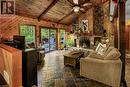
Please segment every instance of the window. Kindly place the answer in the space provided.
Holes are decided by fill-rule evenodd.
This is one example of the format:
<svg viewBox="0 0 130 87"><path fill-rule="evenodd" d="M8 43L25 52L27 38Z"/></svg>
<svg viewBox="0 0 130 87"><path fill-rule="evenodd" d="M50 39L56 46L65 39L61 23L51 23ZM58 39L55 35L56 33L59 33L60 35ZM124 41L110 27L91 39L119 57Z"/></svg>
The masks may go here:
<svg viewBox="0 0 130 87"><path fill-rule="evenodd" d="M35 26L29 25L20 25L20 34L21 36L25 36L26 43L30 43L35 42Z"/></svg>
<svg viewBox="0 0 130 87"><path fill-rule="evenodd" d="M75 46L74 45L74 40L75 36L73 34L67 33L66 43L67 47Z"/></svg>

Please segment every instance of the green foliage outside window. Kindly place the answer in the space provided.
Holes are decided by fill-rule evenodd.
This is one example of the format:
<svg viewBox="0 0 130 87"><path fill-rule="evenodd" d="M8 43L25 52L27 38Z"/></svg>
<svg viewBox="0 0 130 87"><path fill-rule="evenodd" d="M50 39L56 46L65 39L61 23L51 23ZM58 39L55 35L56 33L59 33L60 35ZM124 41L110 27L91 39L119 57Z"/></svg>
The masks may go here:
<svg viewBox="0 0 130 87"><path fill-rule="evenodd" d="M70 33L67 37L66 44L68 47L73 46L74 46L74 36L71 34Z"/></svg>
<svg viewBox="0 0 130 87"><path fill-rule="evenodd" d="M35 26L27 25L20 25L20 34L21 36L25 36L26 43L36 42L35 41Z"/></svg>
<svg viewBox="0 0 130 87"><path fill-rule="evenodd" d="M49 34L49 30L45 28L41 28L41 37L42 39L47 38L47 40L49 36L48 32Z"/></svg>

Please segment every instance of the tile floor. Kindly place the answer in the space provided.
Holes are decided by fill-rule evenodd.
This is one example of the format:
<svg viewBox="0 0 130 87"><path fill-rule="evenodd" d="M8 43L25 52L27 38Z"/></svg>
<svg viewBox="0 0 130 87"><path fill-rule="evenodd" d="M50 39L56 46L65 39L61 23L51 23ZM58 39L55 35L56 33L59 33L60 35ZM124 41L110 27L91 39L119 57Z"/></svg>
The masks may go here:
<svg viewBox="0 0 130 87"><path fill-rule="evenodd" d="M106 85L105 85L101 83L97 82L93 80L88 79L80 76L79 73L79 69L75 69L72 67L64 66L64 60L63 55L64 51L54 51L49 53L48 52L45 56L45 60L44 63L38 66L38 87L111 87ZM126 79L128 87L130 87L130 62L127 62L126 67Z"/></svg>

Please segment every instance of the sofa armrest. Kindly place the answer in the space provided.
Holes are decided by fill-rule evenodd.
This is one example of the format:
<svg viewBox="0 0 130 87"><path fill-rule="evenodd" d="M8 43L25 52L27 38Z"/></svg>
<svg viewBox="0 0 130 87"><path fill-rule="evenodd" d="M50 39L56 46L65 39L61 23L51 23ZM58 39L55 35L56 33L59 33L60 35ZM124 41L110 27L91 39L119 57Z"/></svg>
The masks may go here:
<svg viewBox="0 0 130 87"><path fill-rule="evenodd" d="M97 59L89 57L87 57L83 59L82 57L80 60L80 75L85 77L90 78L103 83L106 84L116 87L119 87L120 80L122 67L122 63L120 59L116 60L105 60Z"/></svg>

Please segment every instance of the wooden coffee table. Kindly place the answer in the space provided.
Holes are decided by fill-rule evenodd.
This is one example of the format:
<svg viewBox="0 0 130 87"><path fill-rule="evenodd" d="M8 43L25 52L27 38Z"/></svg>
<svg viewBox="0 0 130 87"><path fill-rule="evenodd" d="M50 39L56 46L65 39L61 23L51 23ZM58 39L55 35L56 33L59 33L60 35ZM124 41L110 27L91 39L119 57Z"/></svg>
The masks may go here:
<svg viewBox="0 0 130 87"><path fill-rule="evenodd" d="M74 67L75 69L76 67L76 65L80 63L79 62L80 58L84 56L84 52L75 51L71 51L73 52L70 52L66 54L64 54L64 65L69 65Z"/></svg>

